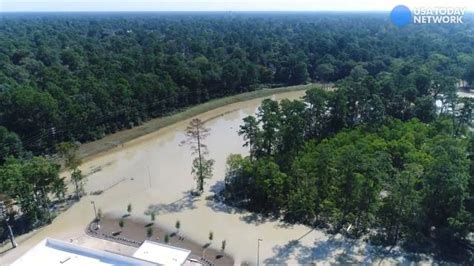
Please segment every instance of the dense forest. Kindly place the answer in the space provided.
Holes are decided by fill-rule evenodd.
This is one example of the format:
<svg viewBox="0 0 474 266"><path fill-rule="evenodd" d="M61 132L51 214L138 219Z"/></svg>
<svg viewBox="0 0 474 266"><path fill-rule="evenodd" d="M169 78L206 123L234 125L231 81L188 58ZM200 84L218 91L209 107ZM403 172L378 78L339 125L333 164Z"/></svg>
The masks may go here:
<svg viewBox="0 0 474 266"><path fill-rule="evenodd" d="M154 117L162 116L178 109L214 98L255 89L261 86L301 84L312 80L325 82L339 80L353 72L375 76L402 61L403 75L413 74L439 75L473 80L474 70L466 71L468 65L474 68L473 49L474 37L472 21L459 25L395 28L384 14L212 14L158 14L95 14L3 15L0 25L0 124L20 137L24 147L37 153L49 152L54 145L67 139L82 142L95 139L124 128L128 128Z"/></svg>
<svg viewBox="0 0 474 266"><path fill-rule="evenodd" d="M358 236L375 230L377 241L391 244L401 242L427 247L434 242L453 246L458 250L467 250L470 244L466 239L473 230L473 141L467 129L472 122L472 101L456 97L456 85L459 80L474 81L474 21L466 17L461 25L414 25L398 28L390 23L387 14L282 13L174 13L98 14L3 14L0 23L0 197L11 203L6 211L11 222L20 221L16 232L21 232L51 221L54 216L52 199L64 199L66 187L56 164L46 156L57 152L64 158L73 177L76 198L80 198L81 176L74 153L77 145L211 99L262 88L318 82L323 84L336 83L337 91L310 90L303 101L264 101L257 116L245 118L241 131L250 149L250 157L232 156L229 160L229 168L224 195L228 202L259 212L280 216L291 222L326 225L336 232L351 227L350 234Z"/></svg>
<svg viewBox="0 0 474 266"><path fill-rule="evenodd" d="M394 99L376 104L384 88L383 82L376 82L370 76L358 81L350 78L339 84L337 91L329 92L319 89L308 90L303 101L284 100L279 103L269 99L263 101L256 116L249 116L245 118L239 132L243 137L250 152L248 156L232 155L228 158L224 192L220 194L227 203L267 215L281 218L290 223L302 223L318 227L327 228L329 232L346 234L351 237L368 236L373 243L390 245L401 244L410 250L421 252L435 252L444 259L460 261L472 260L472 244L469 235L474 229L474 136L468 132L467 126L472 126L473 103L472 99L455 100L462 103L453 118L451 113L438 113L435 108L425 104L421 112L389 108ZM407 113L411 114L402 118L394 118ZM360 103L372 103L366 107ZM367 88L372 88L372 93L368 93Z"/></svg>

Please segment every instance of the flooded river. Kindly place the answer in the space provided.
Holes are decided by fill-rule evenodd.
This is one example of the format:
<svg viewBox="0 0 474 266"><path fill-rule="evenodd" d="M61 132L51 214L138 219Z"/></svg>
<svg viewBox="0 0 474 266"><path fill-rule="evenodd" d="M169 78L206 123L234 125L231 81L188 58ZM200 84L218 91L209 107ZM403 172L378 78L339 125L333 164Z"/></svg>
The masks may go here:
<svg viewBox="0 0 474 266"><path fill-rule="evenodd" d="M89 160L82 165L83 172L90 174L85 188L88 193L103 190L102 194L95 196L87 196L57 218L52 223L21 243L19 248L4 254L4 261L10 261L47 236L69 241L83 235L86 224L95 217L91 200L104 212L126 213L127 204L131 203L133 208L132 215L145 217L145 211L152 209L157 213L156 222L166 227L173 228L176 221L180 219L182 235L205 244L210 230L214 233L213 248L220 248L221 240L226 240L227 244L226 251L235 258L236 263L246 262L256 265L257 257L257 242L259 238L263 240L260 244L260 263L306 263L317 261L335 260L337 254L341 253L371 262L373 258L370 254L372 249L360 243L354 244L337 237L331 238L322 232L299 225L289 226L277 221L263 221L250 213L242 212L208 201L206 197L213 194L212 190L220 188L224 177L226 157L232 153L248 154L248 149L242 146L243 139L236 133L243 118L248 115L254 114L263 98L228 105L197 116L203 120L208 120L205 125L211 129L211 134L205 141L209 148L209 157L215 160L214 177L207 181L205 194L198 198L191 198L188 192L196 186L191 173L192 154L189 147L179 145L184 138L184 130L190 120L186 120L130 142ZM305 92L297 91L271 96L275 99L287 98L292 99L300 98Z"/></svg>

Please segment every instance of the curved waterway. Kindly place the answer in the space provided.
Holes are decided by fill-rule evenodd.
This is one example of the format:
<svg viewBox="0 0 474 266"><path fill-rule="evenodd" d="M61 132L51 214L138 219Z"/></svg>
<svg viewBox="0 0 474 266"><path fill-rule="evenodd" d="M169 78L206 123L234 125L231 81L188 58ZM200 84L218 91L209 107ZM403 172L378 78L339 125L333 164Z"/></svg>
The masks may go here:
<svg viewBox="0 0 474 266"><path fill-rule="evenodd" d="M247 148L242 147L243 141L237 132L243 118L255 113L263 98L252 100L228 105L196 116L207 121L205 126L211 129L211 134L205 141L209 148L209 157L215 160L214 176L206 183L204 195L198 198L191 198L188 192L196 186L191 173L192 154L189 147L180 145L184 137L184 130L190 120L183 121L132 141L89 160L82 165L82 171L88 175L88 180L85 188L87 193L102 190L102 194L95 196L87 196L58 217L52 223L21 243L19 249L5 254L5 257L18 255L48 236L68 241L83 235L86 224L92 220L94 216L91 200L104 212L126 213L127 204L131 203L133 207L132 215L145 218L145 212L151 208L157 212L156 223L172 229L176 221L180 219L182 235L205 244L210 230L214 233L213 247L218 249L222 240L227 242L226 251L235 258L237 264L244 262L257 264L257 239L263 239L260 243L260 262L267 264L304 264L312 262L337 262L336 257L342 254L370 262L374 259L370 254L372 249L363 244L353 244L339 237L331 237L319 231L300 225L286 225L279 221L262 220L257 216L230 208L205 199L216 189L220 189L224 178L226 157L232 153L248 154ZM283 98L296 99L303 95L305 91L296 91L265 97L279 100Z"/></svg>

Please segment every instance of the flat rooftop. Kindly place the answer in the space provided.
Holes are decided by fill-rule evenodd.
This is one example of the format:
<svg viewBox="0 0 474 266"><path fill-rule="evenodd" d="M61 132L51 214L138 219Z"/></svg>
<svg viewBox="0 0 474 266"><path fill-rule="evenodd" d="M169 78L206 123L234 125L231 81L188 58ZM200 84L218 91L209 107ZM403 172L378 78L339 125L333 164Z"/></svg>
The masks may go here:
<svg viewBox="0 0 474 266"><path fill-rule="evenodd" d="M183 265L186 261L191 252L190 250L180 248L159 243L146 240L138 249L133 256L137 258L163 265L170 265L174 266Z"/></svg>
<svg viewBox="0 0 474 266"><path fill-rule="evenodd" d="M130 266L133 265L142 265L146 266L151 265L157 265L154 263L131 257L109 252L87 248L73 244L53 239L46 238L14 262L11 266L30 266L34 265L63 266L93 266L116 265Z"/></svg>

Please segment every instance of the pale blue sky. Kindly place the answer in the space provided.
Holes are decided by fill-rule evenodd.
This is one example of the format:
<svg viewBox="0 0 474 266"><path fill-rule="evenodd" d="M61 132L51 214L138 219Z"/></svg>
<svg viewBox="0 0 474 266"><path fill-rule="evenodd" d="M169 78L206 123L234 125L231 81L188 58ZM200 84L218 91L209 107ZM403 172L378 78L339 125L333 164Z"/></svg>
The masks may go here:
<svg viewBox="0 0 474 266"><path fill-rule="evenodd" d="M474 0L249 0L245 1L239 0L156 0L0 0L0 12L30 11L326 11L330 10L339 11L362 11L366 10L377 11L386 11L390 10L397 5L403 4L409 7L465 7L470 11L474 10Z"/></svg>

